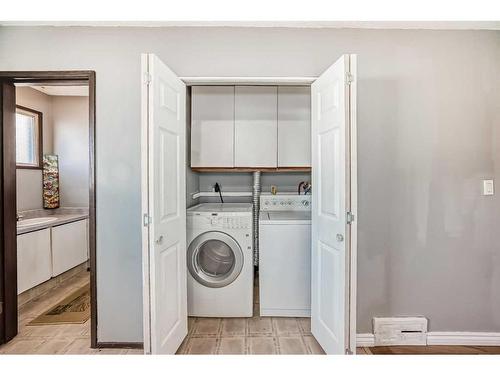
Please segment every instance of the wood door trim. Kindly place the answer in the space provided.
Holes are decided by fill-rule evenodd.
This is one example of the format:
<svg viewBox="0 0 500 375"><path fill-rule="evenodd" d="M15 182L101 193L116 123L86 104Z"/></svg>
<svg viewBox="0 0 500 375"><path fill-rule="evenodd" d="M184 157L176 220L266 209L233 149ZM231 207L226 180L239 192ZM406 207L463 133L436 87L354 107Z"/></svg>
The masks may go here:
<svg viewBox="0 0 500 375"><path fill-rule="evenodd" d="M100 342L97 344L97 348L102 348L102 349L106 348L111 349L143 349L143 343L141 342Z"/></svg>
<svg viewBox="0 0 500 375"><path fill-rule="evenodd" d="M2 309L0 325L0 343L8 341L18 334L17 283L17 258L16 243L17 239L16 210L16 170L15 149L15 126L6 126L10 124L15 124L15 86L10 82L3 80L0 83L1 89L0 98L1 104L0 133L2 149L0 156L0 168L1 172L0 191L0 262L1 266L0 271L3 275L0 285L0 299L2 303ZM5 143L12 138L13 142ZM3 111L7 108L12 111Z"/></svg>
<svg viewBox="0 0 500 375"><path fill-rule="evenodd" d="M90 264L91 312L91 348L98 348L97 335L97 297L96 274L96 175L96 144L95 140L96 134L96 72L89 70L78 70L76 71L6 71L0 72L0 81L5 82L27 84L31 83L58 84L76 84L81 85L83 81L87 82L89 87L89 242ZM15 301L3 305L3 313L16 311L15 322L0 321L0 344L5 338L5 333L14 325L17 332L17 261L12 272L5 274L4 268L0 268L0 294L7 290L13 290L15 295ZM1 211L3 212L3 205L10 200L14 205L13 212L9 212L9 219L12 215L12 225L16 228L15 216L16 212L15 204L16 200L15 179L14 180L14 190L8 194L8 198L2 193L0 204ZM3 231L8 223L3 221L3 216L0 223L2 235L0 246L0 266L6 258L10 258L16 253L16 245L13 251L3 246ZM2 162L5 154L5 146L12 147L12 145L4 145L3 136L0 145L1 149L0 156ZM8 274L15 274L15 280L7 278ZM1 182L2 188L5 181L4 174ZM3 264L7 266L13 267L11 263ZM3 110L1 124L3 130Z"/></svg>
<svg viewBox="0 0 500 375"><path fill-rule="evenodd" d="M96 71L91 71L88 78L89 94L89 181L89 228L93 228L89 232L90 274L91 300L91 347L96 348L98 344L97 339L97 323L98 319L97 310L97 289L96 266L96 159L96 144L95 140L96 134Z"/></svg>

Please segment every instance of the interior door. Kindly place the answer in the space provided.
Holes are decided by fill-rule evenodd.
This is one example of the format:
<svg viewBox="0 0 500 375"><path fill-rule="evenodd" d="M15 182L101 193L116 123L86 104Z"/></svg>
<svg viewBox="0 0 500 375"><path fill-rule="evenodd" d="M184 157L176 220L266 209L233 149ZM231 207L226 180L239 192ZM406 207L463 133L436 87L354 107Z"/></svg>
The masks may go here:
<svg viewBox="0 0 500 375"><path fill-rule="evenodd" d="M186 85L154 54L143 55L143 73L146 81L143 90L143 119L147 126L143 136L142 148L147 150L147 159L143 164L143 170L147 171L147 189L143 187L148 196L143 201L145 205L145 234L148 238L143 243L146 249L144 271L145 291L145 351L154 354L174 354L187 334L186 240L185 158L186 106Z"/></svg>
<svg viewBox="0 0 500 375"><path fill-rule="evenodd" d="M354 349L355 343L353 332L356 315L350 312L353 307L351 275L352 268L351 259L352 234L348 217L353 205L350 199L356 199L351 185L353 170L351 165L352 153L355 140L351 133L352 120L351 109L356 108L351 79L354 75L355 55L343 55L311 85L312 121L312 184L313 188L312 223L312 262L311 325L312 333L327 354L342 354Z"/></svg>
<svg viewBox="0 0 500 375"><path fill-rule="evenodd" d="M0 134L2 145L2 150L0 158L0 168L1 172L0 185L1 192L0 201L0 344L7 342L16 336L18 332L17 275L17 258L16 207L16 179L15 130L15 102L16 91L13 83L0 81Z"/></svg>

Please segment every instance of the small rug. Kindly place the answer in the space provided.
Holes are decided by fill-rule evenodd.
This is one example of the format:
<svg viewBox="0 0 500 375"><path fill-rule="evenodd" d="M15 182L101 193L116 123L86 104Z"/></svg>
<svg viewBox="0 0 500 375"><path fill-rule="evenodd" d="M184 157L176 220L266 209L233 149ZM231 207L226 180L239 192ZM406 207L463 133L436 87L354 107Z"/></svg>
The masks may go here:
<svg viewBox="0 0 500 375"><path fill-rule="evenodd" d="M87 284L76 291L69 296L62 300L29 323L28 325L45 325L68 324L84 324L90 317L90 285Z"/></svg>

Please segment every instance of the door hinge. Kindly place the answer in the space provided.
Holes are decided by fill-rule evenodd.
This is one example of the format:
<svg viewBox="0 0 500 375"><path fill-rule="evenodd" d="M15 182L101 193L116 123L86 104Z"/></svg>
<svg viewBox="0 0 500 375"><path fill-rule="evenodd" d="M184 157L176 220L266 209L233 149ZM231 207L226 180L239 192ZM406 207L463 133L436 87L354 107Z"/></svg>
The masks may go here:
<svg viewBox="0 0 500 375"><path fill-rule="evenodd" d="M0 316L3 312L3 302L0 302Z"/></svg>
<svg viewBox="0 0 500 375"><path fill-rule="evenodd" d="M346 213L346 220L347 224L351 224L355 219L355 215L351 212L350 211Z"/></svg>
<svg viewBox="0 0 500 375"><path fill-rule="evenodd" d="M151 83L152 79L151 74L149 72L145 72L144 74L143 81L144 84L149 85Z"/></svg>
<svg viewBox="0 0 500 375"><path fill-rule="evenodd" d="M346 72L346 74L345 81L346 85L350 85L354 80L354 76L349 72Z"/></svg>
<svg viewBox="0 0 500 375"><path fill-rule="evenodd" d="M143 215L143 225L144 227L148 227L152 222L152 218L146 213L144 214Z"/></svg>

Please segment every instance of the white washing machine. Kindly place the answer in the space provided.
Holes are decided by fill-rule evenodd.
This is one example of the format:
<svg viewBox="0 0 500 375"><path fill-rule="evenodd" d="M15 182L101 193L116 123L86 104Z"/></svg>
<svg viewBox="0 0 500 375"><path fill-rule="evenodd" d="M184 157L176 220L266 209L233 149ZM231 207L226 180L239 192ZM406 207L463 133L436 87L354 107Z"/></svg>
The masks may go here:
<svg viewBox="0 0 500 375"><path fill-rule="evenodd" d="M206 203L197 205L187 210L187 242L188 246L187 255L188 279L188 315L202 317L251 317L253 313L253 257L252 234L252 204L228 203L220 204Z"/></svg>

